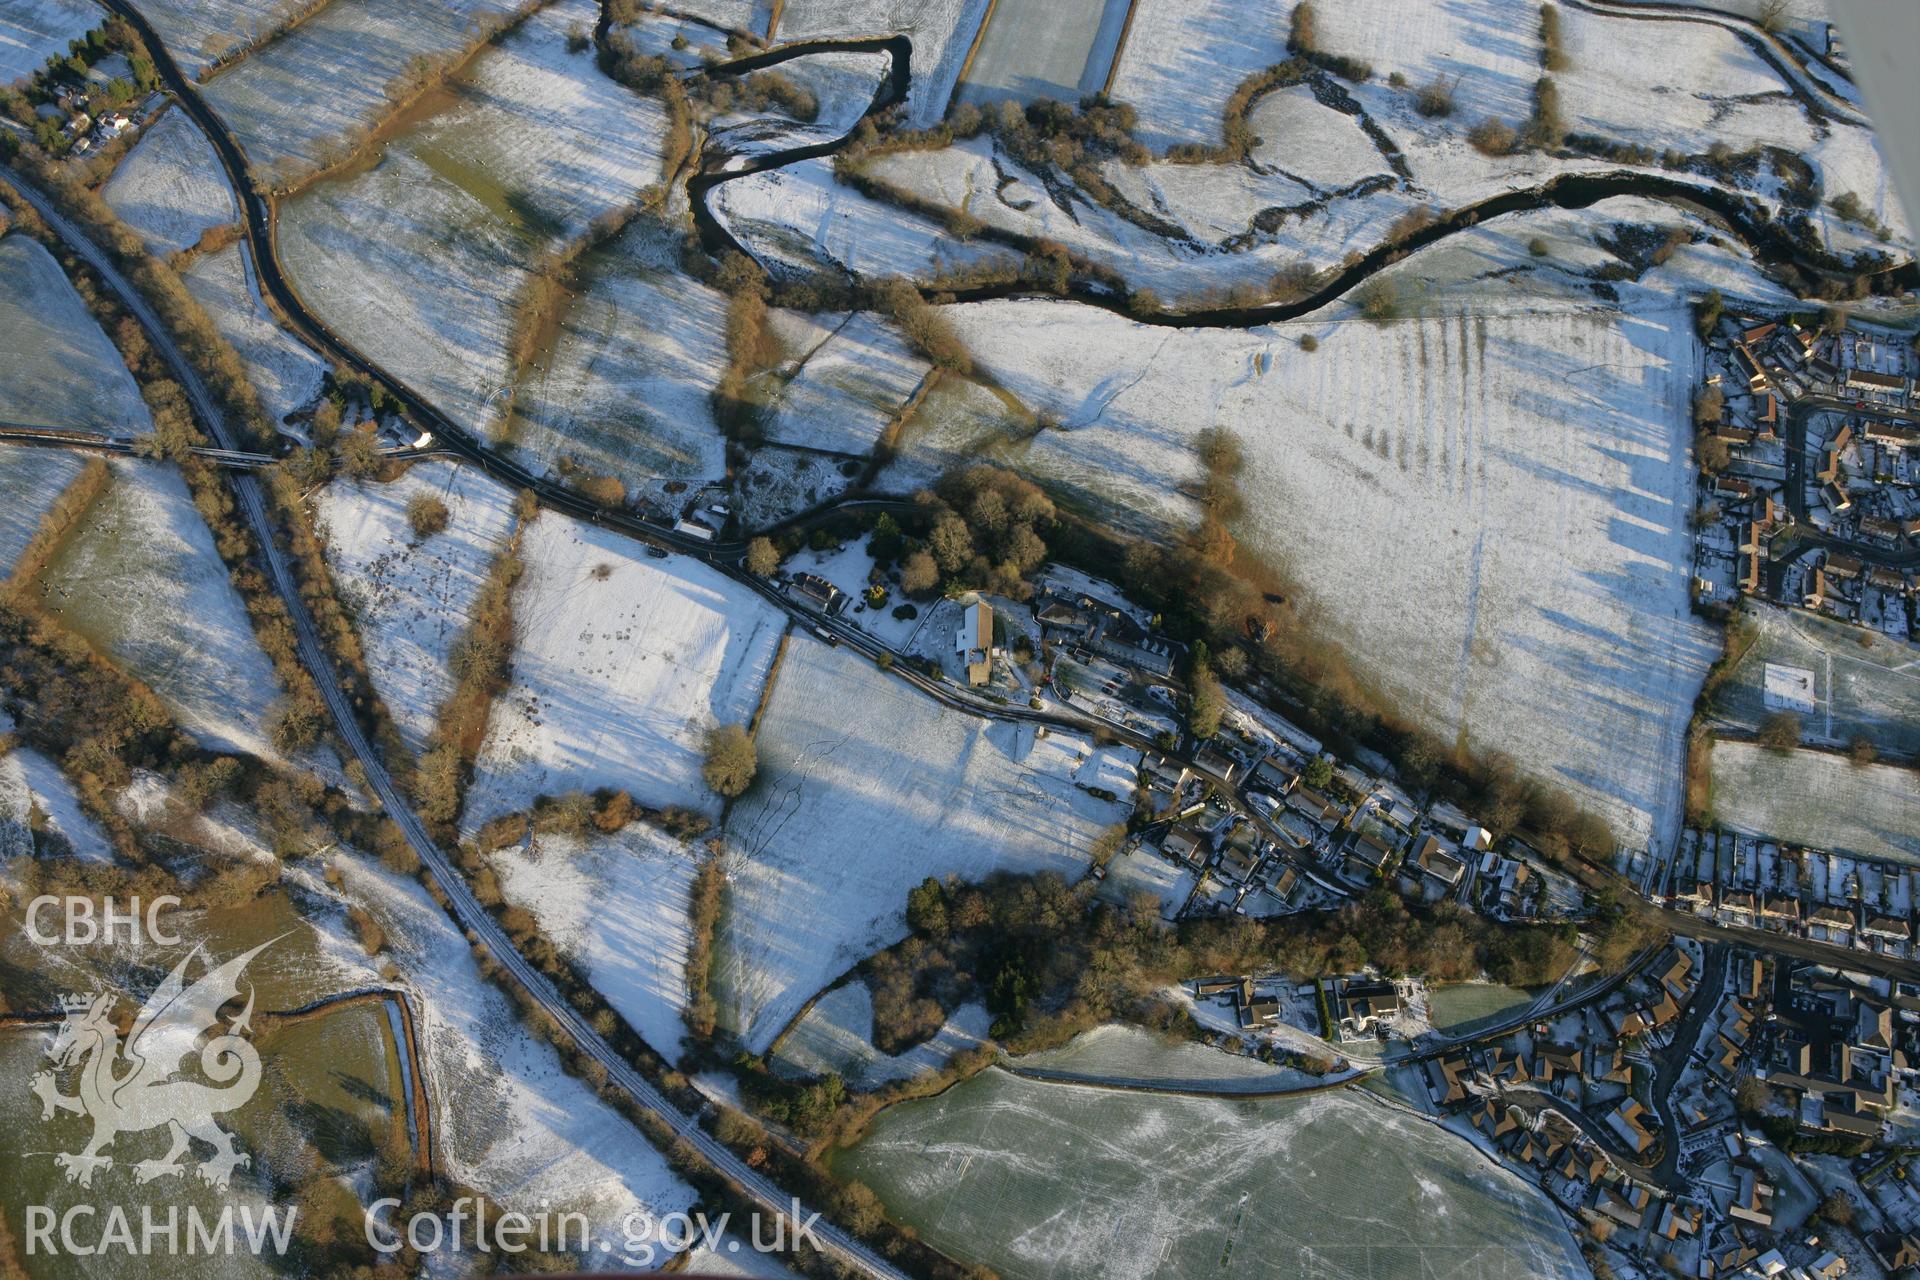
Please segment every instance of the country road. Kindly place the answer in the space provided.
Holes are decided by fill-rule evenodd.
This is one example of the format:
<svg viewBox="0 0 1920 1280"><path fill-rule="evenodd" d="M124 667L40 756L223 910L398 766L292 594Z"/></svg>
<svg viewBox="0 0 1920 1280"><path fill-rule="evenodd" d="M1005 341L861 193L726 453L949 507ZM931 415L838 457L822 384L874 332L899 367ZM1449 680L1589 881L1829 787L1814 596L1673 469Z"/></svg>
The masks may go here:
<svg viewBox="0 0 1920 1280"><path fill-rule="evenodd" d="M700 1127L696 1116L683 1112L611 1047L521 953L475 896L464 877L439 848L397 787L355 718L282 551L256 477L238 472L231 479L276 589L288 609L302 659L325 697L335 730L353 758L359 761L377 798L445 893L453 916L563 1029L583 1054L604 1066L611 1081L647 1110L654 1113L760 1209L775 1216L807 1213L798 1202ZM58 211L51 201L12 172L0 166L0 176L12 183L72 250L93 267L144 328L219 446L232 450L231 432L208 390L148 304L104 252ZM905 1279L905 1273L823 1217L811 1230L825 1250L867 1275Z"/></svg>

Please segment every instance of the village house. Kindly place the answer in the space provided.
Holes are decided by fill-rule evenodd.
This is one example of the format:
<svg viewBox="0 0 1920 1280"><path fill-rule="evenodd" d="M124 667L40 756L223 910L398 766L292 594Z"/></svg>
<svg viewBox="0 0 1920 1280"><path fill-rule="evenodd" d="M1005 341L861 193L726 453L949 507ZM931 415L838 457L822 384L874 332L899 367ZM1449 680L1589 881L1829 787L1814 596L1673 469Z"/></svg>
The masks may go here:
<svg viewBox="0 0 1920 1280"><path fill-rule="evenodd" d="M1192 827L1183 823L1172 826L1162 838L1159 847L1162 853L1175 861L1195 868L1204 867L1210 850L1201 834Z"/></svg>
<svg viewBox="0 0 1920 1280"><path fill-rule="evenodd" d="M1385 874L1398 851L1397 845L1384 840L1376 829L1370 828L1357 833L1345 857L1343 873L1356 880L1364 880L1374 876Z"/></svg>
<svg viewBox="0 0 1920 1280"><path fill-rule="evenodd" d="M836 586L821 576L803 572L794 574L790 579L788 585L790 592L804 602L831 616L839 613L844 607L846 597Z"/></svg>
<svg viewBox="0 0 1920 1280"><path fill-rule="evenodd" d="M1422 840L1412 860L1414 866L1448 890L1458 886L1465 873L1465 864L1432 835L1427 835Z"/></svg>
<svg viewBox="0 0 1920 1280"><path fill-rule="evenodd" d="M1363 981L1348 980L1342 983L1338 997L1338 1008L1343 1036L1359 1037L1374 1033L1381 1023L1397 1016L1401 1009L1400 992L1392 982L1383 980Z"/></svg>
<svg viewBox="0 0 1920 1280"><path fill-rule="evenodd" d="M1055 630L1061 639L1163 679L1170 677L1186 648L1144 628L1128 612L1086 594L1058 594L1044 588L1034 603L1034 617L1043 627Z"/></svg>

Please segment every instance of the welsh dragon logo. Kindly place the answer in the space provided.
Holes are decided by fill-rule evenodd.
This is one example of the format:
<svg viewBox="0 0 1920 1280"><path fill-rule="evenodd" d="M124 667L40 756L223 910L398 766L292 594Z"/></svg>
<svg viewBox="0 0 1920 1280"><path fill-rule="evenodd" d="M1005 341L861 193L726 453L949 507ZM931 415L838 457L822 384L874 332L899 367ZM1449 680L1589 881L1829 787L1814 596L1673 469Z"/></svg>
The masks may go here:
<svg viewBox="0 0 1920 1280"><path fill-rule="evenodd" d="M42 1102L44 1120L66 1111L93 1119L93 1136L81 1151L55 1155L68 1180L89 1188L95 1172L113 1165L107 1150L118 1136L165 1127L171 1142L163 1157L138 1161L133 1167L138 1183L184 1173L192 1140L213 1148L213 1156L197 1166L197 1176L215 1187L226 1188L235 1168L250 1165L250 1156L236 1149L234 1136L215 1123L213 1116L238 1108L251 1098L260 1083L261 1059L248 1039L254 999L250 986L244 1009L220 1030L219 1009L239 994L238 979L248 963L270 943L264 943L213 968L206 960L207 972L189 986L184 978L189 963L202 952L197 945L150 994L135 1017L124 1048L111 1015L117 1002L113 993L61 998L64 1019L46 1056L55 1069L37 1072L30 1089ZM200 1074L213 1083L176 1078L197 1048ZM78 1066L76 1094L59 1092L59 1074ZM217 1033L200 1045L203 1034Z"/></svg>

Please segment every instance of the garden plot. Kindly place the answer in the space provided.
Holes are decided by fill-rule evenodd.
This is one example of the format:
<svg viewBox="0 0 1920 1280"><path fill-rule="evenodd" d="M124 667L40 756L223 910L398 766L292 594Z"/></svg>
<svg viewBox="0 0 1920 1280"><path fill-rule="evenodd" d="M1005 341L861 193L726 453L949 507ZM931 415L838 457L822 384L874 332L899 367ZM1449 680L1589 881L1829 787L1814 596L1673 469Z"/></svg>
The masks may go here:
<svg viewBox="0 0 1920 1280"><path fill-rule="evenodd" d="M0 353L0 421L114 435L138 434L151 429L151 418L131 374L50 253L37 242L17 233L0 238Z"/></svg>
<svg viewBox="0 0 1920 1280"><path fill-rule="evenodd" d="M1085 95L1103 91L1124 29L1132 0L1000 0L992 9L959 91L959 101L982 104L1005 100L1025 104L1044 97L1071 104Z"/></svg>
<svg viewBox="0 0 1920 1280"><path fill-rule="evenodd" d="M888 1209L941 1250L1012 1278L1063 1280L1264 1272L1377 1278L1467 1274L1579 1277L1589 1273L1550 1203L1528 1184L1439 1127L1362 1096L1338 1091L1303 1099L1227 1100L1140 1094L1023 1080L991 1069L933 1098L892 1107L876 1118L862 1142L835 1159L836 1171L872 1186Z"/></svg>
<svg viewBox="0 0 1920 1280"><path fill-rule="evenodd" d="M161 257L191 247L208 228L239 222L240 212L210 141L182 110L169 110L149 128L122 160L100 193L119 218L142 237L150 251Z"/></svg>
<svg viewBox="0 0 1920 1280"><path fill-rule="evenodd" d="M597 72L590 53L567 52L567 28L598 13L588 0L568 0L536 15L501 44L477 57L452 88L447 105L388 144L374 168L318 182L282 207L280 229L286 266L316 312L351 341L381 353L385 366L471 431L485 431L509 400L509 344L516 300L531 278L529 263L585 230L592 218L628 204L640 188L658 180L666 116L658 101L638 97Z"/></svg>
<svg viewBox="0 0 1920 1280"><path fill-rule="evenodd" d="M1855 765L1844 755L1805 750L1780 753L1746 742L1720 741L1713 745L1711 760L1713 807L1717 822L1738 832L1794 844L1920 865L1920 775L1907 768L1883 764Z"/></svg>
<svg viewBox="0 0 1920 1280"><path fill-rule="evenodd" d="M992 1018L983 1005L969 1004L956 1011L932 1038L900 1055L886 1055L873 1046L874 1016L870 990L863 981L855 979L825 994L798 1020L772 1053L770 1061L775 1070L787 1076L817 1076L836 1072L852 1087L868 1091L919 1074L942 1069L955 1055L985 1043Z"/></svg>
<svg viewBox="0 0 1920 1280"><path fill-rule="evenodd" d="M393 109L387 88L399 81L415 58L439 59L460 54L474 41L478 29L501 23L514 7L511 0L452 0L423 7L405 0L333 0L308 19L209 81L201 92L233 132L257 170L282 184L340 158Z"/></svg>
<svg viewBox="0 0 1920 1280"><path fill-rule="evenodd" d="M387 485L342 480L323 488L316 502L330 566L342 597L354 614L375 685L408 748L422 751L435 728L438 711L454 688L448 659L475 599L513 526L512 493L480 473L445 460L414 464L402 478ZM417 497L434 497L445 503L449 514L448 528L422 541L413 534L406 508Z"/></svg>
<svg viewBox="0 0 1920 1280"><path fill-rule="evenodd" d="M691 945L690 890L701 854L651 826L637 821L616 834L583 839L561 836L535 836L530 846L509 848L491 856L507 901L530 911L564 956L580 966L594 987L658 1053L676 1064L682 1055L683 1015L687 1002L686 965Z"/></svg>
<svg viewBox="0 0 1920 1280"><path fill-rule="evenodd" d="M989 6L988 0L789 0L781 12L776 35L780 41L905 34L911 38L911 81L905 109L909 126L926 129L942 119L971 45Z"/></svg>
<svg viewBox="0 0 1920 1280"><path fill-rule="evenodd" d="M1138 846L1126 851L1112 861L1098 891L1102 899L1124 906L1129 905L1136 894L1146 893L1159 900L1159 915L1171 921L1184 909L1196 886L1197 880L1195 873L1177 866L1156 852Z"/></svg>
<svg viewBox="0 0 1920 1280"><path fill-rule="evenodd" d="M941 706L883 673L857 653L798 637L790 644L759 729L760 776L729 814L729 891L717 945L716 991L723 1022L757 1052L763 1050L809 998L857 961L905 935L905 893L927 876L975 879L997 870L1053 870L1072 878L1085 869L1091 842L1102 828L1124 816L1125 806L1096 799L1074 785L1070 776L1092 750L1084 740L1058 733L1039 739L1032 727L987 722Z"/></svg>
<svg viewBox="0 0 1920 1280"><path fill-rule="evenodd" d="M1751 733L1773 710L1793 710L1799 713L1803 740L1841 748L1862 736L1881 750L1909 757L1920 755L1920 649L1881 637L1870 638L1867 632L1810 614L1752 602L1747 613L1756 629L1755 641L1714 694L1711 708L1720 723ZM1811 705L1796 707L1778 693L1770 703L1766 684L1770 667L1808 674Z"/></svg>
<svg viewBox="0 0 1920 1280"><path fill-rule="evenodd" d="M526 809L537 796L606 787L623 789L644 806L678 805L716 815L720 805L700 776L704 735L714 725L747 723L758 704L786 620L745 588L686 558L652 559L631 539L548 512L525 530L520 553L527 569L514 598L519 644L513 659L513 683L496 702L465 807L469 829L495 816Z"/></svg>
<svg viewBox="0 0 1920 1280"><path fill-rule="evenodd" d="M920 279L1008 252L953 237L939 222L869 199L836 182L829 159L812 159L723 182L712 190L710 200L715 216L770 270L788 269L804 272L824 265L866 276L896 275Z"/></svg>
<svg viewBox="0 0 1920 1280"><path fill-rule="evenodd" d="M372 913L386 934L389 950L415 998L428 1091L435 1108L435 1131L449 1176L523 1212L577 1210L589 1214L594 1244L587 1252L618 1257L635 1242L622 1231L632 1214L641 1241L660 1241L655 1225L663 1214L689 1210L695 1195L635 1127L562 1066L556 1051L529 1031L506 996L480 974L464 939L416 882L386 873L363 859L336 854L329 863L342 874L344 892ZM635 1266L650 1259L626 1257Z"/></svg>
<svg viewBox="0 0 1920 1280"><path fill-rule="evenodd" d="M751 460L735 478L739 519L747 529L760 529L836 498L848 488L861 469L859 464L842 458L773 446L756 449Z"/></svg>
<svg viewBox="0 0 1920 1280"><path fill-rule="evenodd" d="M1032 410L1055 414L1061 426L984 452L1052 484L1070 504L1148 535L1181 531L1199 517L1184 491L1200 478L1192 438L1215 423L1233 430L1244 448L1242 546L1292 574L1311 626L1346 648L1360 671L1413 721L1477 751L1505 751L1602 813L1631 844L1670 839L1679 817L1678 777L1686 712L1713 655L1712 635L1688 613L1692 476L1685 449L1695 348L1685 308L1635 315L1589 312L1207 331L1152 330L1090 308L1043 301L956 306L947 312L980 363ZM1317 352L1298 347L1301 332L1319 335Z"/></svg>
<svg viewBox="0 0 1920 1280"><path fill-rule="evenodd" d="M786 345L800 354L799 365L772 399L763 430L769 442L861 456L870 455L887 426L910 400L931 368L891 327L870 312L860 312L832 321L804 320L809 333Z"/></svg>
<svg viewBox="0 0 1920 1280"><path fill-rule="evenodd" d="M266 737L273 704L281 693L271 663L257 645L243 602L234 590L186 484L171 465L112 460L113 478L39 580L44 608L154 690L185 729L212 750L279 759Z"/></svg>
<svg viewBox="0 0 1920 1280"><path fill-rule="evenodd" d="M317 399L327 371L327 361L279 325L262 299L247 248L239 243L193 261L182 276L188 288L241 359L265 410L277 425Z"/></svg>
<svg viewBox="0 0 1920 1280"><path fill-rule="evenodd" d="M0 445L0 582L11 575L20 557L36 534L47 511L80 474L86 462L82 457L65 450L14 445Z"/></svg>
<svg viewBox="0 0 1920 1280"><path fill-rule="evenodd" d="M99 25L103 18L102 10L85 0L12 0L0 13L0 87L9 86L37 71L52 57L66 54L69 42Z"/></svg>
<svg viewBox="0 0 1920 1280"><path fill-rule="evenodd" d="M582 472L619 477L634 493L672 481L702 481L725 474L724 438L712 416L711 393L727 369L726 297L678 270L676 247L664 230L641 220L586 266L586 286L571 300L554 339L521 379L507 437L528 463L552 473Z"/></svg>

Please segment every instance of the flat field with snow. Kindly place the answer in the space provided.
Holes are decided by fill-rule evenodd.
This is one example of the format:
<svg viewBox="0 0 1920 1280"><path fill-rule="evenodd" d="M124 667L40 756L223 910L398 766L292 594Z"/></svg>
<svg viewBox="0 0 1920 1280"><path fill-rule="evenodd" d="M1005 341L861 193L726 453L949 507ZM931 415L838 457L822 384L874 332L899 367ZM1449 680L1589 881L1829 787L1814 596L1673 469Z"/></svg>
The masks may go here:
<svg viewBox="0 0 1920 1280"><path fill-rule="evenodd" d="M747 589L686 558L651 559L633 540L548 512L525 530L520 553L527 569L514 598L519 640L511 685L497 701L467 799L466 822L470 829L493 817L527 808L538 795L608 787L624 789L645 806L679 805L717 815L719 804L700 776L705 731L718 724L748 722L758 702L786 620Z"/></svg>
<svg viewBox="0 0 1920 1280"><path fill-rule="evenodd" d="M112 480L39 580L44 607L155 691L185 729L212 750L279 758L266 738L270 713L280 691L272 665L257 643L243 604L179 473L169 464L113 460Z"/></svg>
<svg viewBox="0 0 1920 1280"><path fill-rule="evenodd" d="M1714 744L1711 773L1715 819L1732 830L1796 845L1920 865L1920 776L1911 769L1885 764L1855 765L1844 755L1804 750L1780 754L1752 743L1723 741Z"/></svg>
<svg viewBox="0 0 1920 1280"><path fill-rule="evenodd" d="M895 330L868 311L843 316L803 317L779 313L784 326L796 332L782 335L799 361L797 370L772 397L764 432L768 441L864 456L872 452L886 426L908 402L932 366L910 348Z"/></svg>
<svg viewBox="0 0 1920 1280"><path fill-rule="evenodd" d="M242 360L249 378L270 417L277 423L316 400L327 370L327 361L280 326L262 299L246 247L236 244L194 260L183 275L188 288Z"/></svg>
<svg viewBox="0 0 1920 1280"><path fill-rule="evenodd" d="M994 6L957 96L959 101L983 104L1003 100L1025 104L1043 97L1073 105L1083 95L1101 92L1106 82L1130 7L1129 0L1001 0Z"/></svg>
<svg viewBox="0 0 1920 1280"><path fill-rule="evenodd" d="M781 13L775 34L782 43L818 38L871 36L903 33L912 37L911 78L906 111L913 128L930 127L943 117L968 52L986 12L989 0L789 0Z"/></svg>
<svg viewBox="0 0 1920 1280"><path fill-rule="evenodd" d="M1200 514L1186 494L1201 477L1192 439L1215 423L1234 432L1246 455L1237 539L1295 579L1309 626L1348 649L1361 672L1414 721L1478 751L1502 751L1594 807L1632 844L1670 837L1679 819L1680 752L1687 711L1717 645L1688 609L1692 483L1685 408L1694 370L1694 343L1684 309L1636 314L1578 311L1511 316L1458 315L1376 325L1358 321L1205 331L1152 329L1072 303L1010 302L956 306L949 314L976 356L1030 410L1055 414L1061 429L936 446L1007 462L1052 483L1074 504L1158 537L1190 527ZM915 419L896 466L911 476L925 423ZM1300 349L1300 333L1317 335L1318 351Z"/></svg>
<svg viewBox="0 0 1920 1280"><path fill-rule="evenodd" d="M140 10L188 75L199 75L215 58L232 49L264 40L309 6L309 0L146 0Z"/></svg>
<svg viewBox="0 0 1920 1280"><path fill-rule="evenodd" d="M472 604L513 526L512 494L477 471L445 460L418 463L390 485L342 479L322 489L316 500L329 563L342 598L353 611L375 685L408 748L420 752L435 727L437 712L454 687L448 661ZM448 528L423 540L415 537L407 516L408 503L421 496L439 498L449 510Z"/></svg>
<svg viewBox="0 0 1920 1280"><path fill-rule="evenodd" d="M507 901L531 911L563 954L581 966L597 989L657 1053L676 1063L682 1054L683 1014L687 1002L686 965L692 941L689 893L702 853L643 823L633 823L614 835L581 839L537 835L529 846L504 849L491 857Z"/></svg>
<svg viewBox="0 0 1920 1280"><path fill-rule="evenodd" d="M84 34L102 20L102 11L85 0L11 0L5 9L0 9L0 87L8 86L40 69L52 56L65 54L69 41Z"/></svg>
<svg viewBox="0 0 1920 1280"><path fill-rule="evenodd" d="M826 994L798 1021L769 1058L774 1069L784 1075L813 1076L836 1072L855 1088L872 1089L942 1067L956 1054L984 1043L992 1018L983 1005L971 1004L956 1011L932 1038L900 1055L885 1055L873 1046L874 1020L871 993L863 981L856 979Z"/></svg>
<svg viewBox="0 0 1920 1280"><path fill-rule="evenodd" d="M22 552L34 536L48 508L84 469L85 458L65 450L14 445L0 445L0 581L11 574Z"/></svg>
<svg viewBox="0 0 1920 1280"><path fill-rule="evenodd" d="M711 393L727 369L726 297L678 270L677 249L662 229L640 221L584 265L584 287L570 301L554 339L522 378L506 437L529 463L551 472L578 471L619 477L633 493L665 482L716 479L725 473L724 438L713 418Z"/></svg>
<svg viewBox="0 0 1920 1280"><path fill-rule="evenodd" d="M1861 644L1871 633L1798 610L1786 610L1752 602L1748 607L1758 631L1754 644L1715 692L1711 710L1731 727L1754 732L1772 710L1765 697L1766 670L1770 664L1810 675L1813 710L1799 712L1803 741L1843 748L1863 736L1880 750L1906 756L1920 755L1920 650L1884 636L1870 636L1871 644Z"/></svg>
<svg viewBox="0 0 1920 1280"><path fill-rule="evenodd" d="M567 51L567 28L577 21L591 25L597 8L585 0L567 0L532 17L502 44L480 54L422 121L389 142L374 167L314 183L280 209L281 246L289 274L318 314L470 430L484 431L507 403L514 307L536 256L585 231L593 217L629 203L640 188L658 180L665 115L657 100L638 97L599 73L590 54Z"/></svg>
<svg viewBox="0 0 1920 1280"><path fill-rule="evenodd" d="M1437 1126L1350 1094L1240 1101L1132 1094L1029 1081L992 1069L935 1097L883 1111L859 1144L835 1159L836 1171L870 1185L889 1209L941 1249L1019 1280L1251 1273L1363 1276L1381 1280L1451 1274L1575 1277L1589 1274L1553 1208L1538 1192Z"/></svg>
<svg viewBox="0 0 1920 1280"><path fill-rule="evenodd" d="M100 193L119 218L139 234L153 252L161 256L191 247L208 228L238 221L241 215L217 156L207 138L182 110L169 110L148 129L118 165Z"/></svg>
<svg viewBox="0 0 1920 1280"><path fill-rule="evenodd" d="M760 775L729 814L729 888L716 950L716 990L723 1022L756 1051L764 1049L809 998L861 958L905 935L905 893L928 875L976 879L994 870L1054 870L1072 879L1085 869L1093 837L1125 814L1124 806L1099 800L1074 786L1077 772L1093 755L1090 743L1061 733L1037 739L1031 727L989 722L942 707L882 673L854 652L797 636L789 645L759 730Z"/></svg>
<svg viewBox="0 0 1920 1280"><path fill-rule="evenodd" d="M450 1176L524 1212L578 1210L589 1216L596 1253L605 1250L617 1258L627 1243L622 1228L629 1215L646 1213L653 1224L664 1214L687 1210L696 1196L641 1134L581 1080L565 1071L555 1050L526 1029L509 999L479 972L464 938L416 882L391 875L364 859L335 857L345 892L371 912L388 937L389 949L414 997L437 1133ZM659 1232L642 1226L640 1240L659 1242Z"/></svg>
<svg viewBox="0 0 1920 1280"><path fill-rule="evenodd" d="M19 233L0 238L0 351L7 353L0 365L0 421L106 434L137 434L150 430L151 419L133 378L52 255L37 242Z"/></svg>
<svg viewBox="0 0 1920 1280"><path fill-rule="evenodd" d="M378 124L392 109L387 91L415 57L437 58L456 54L473 42L476 26L495 24L514 8L511 0L452 0L423 7L404 0L332 0L311 17L211 79L201 92L232 130L260 173L285 180L317 168L345 151L350 141Z"/></svg>

